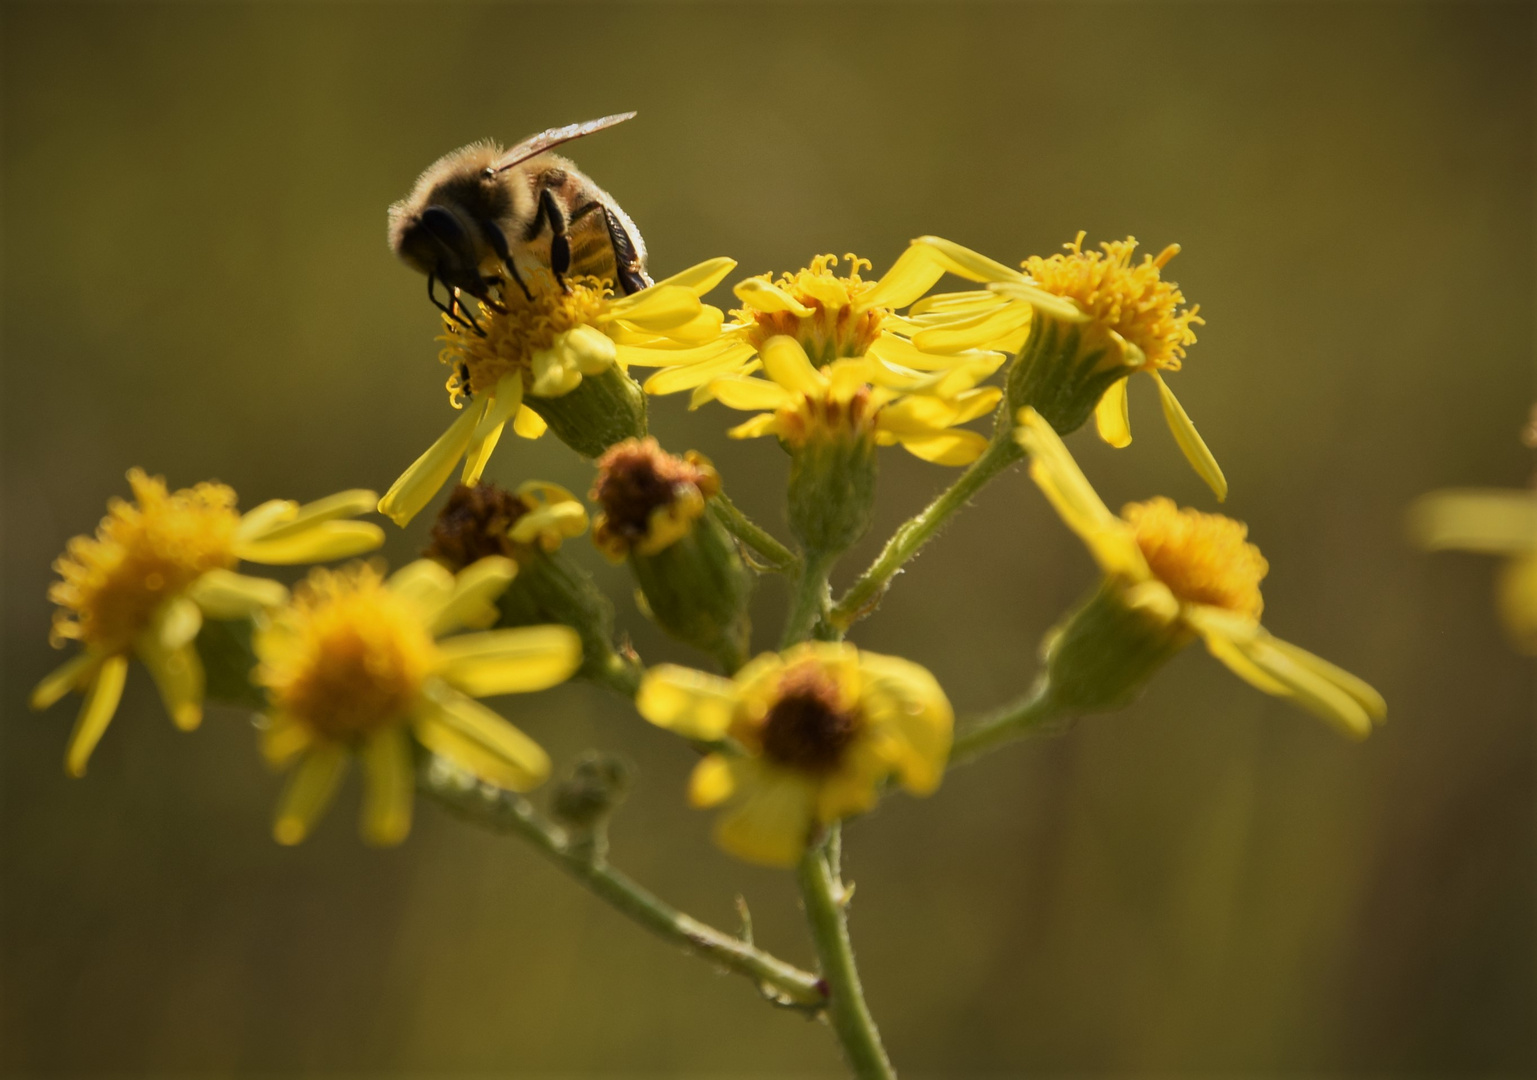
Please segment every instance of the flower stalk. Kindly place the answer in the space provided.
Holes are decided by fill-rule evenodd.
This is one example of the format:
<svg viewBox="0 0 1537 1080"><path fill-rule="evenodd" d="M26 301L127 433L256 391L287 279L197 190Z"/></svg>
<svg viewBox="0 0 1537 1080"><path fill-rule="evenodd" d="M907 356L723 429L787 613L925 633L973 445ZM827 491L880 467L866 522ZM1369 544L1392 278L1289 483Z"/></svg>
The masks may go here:
<svg viewBox="0 0 1537 1080"><path fill-rule="evenodd" d="M896 1074L884 1049L874 1020L865 1000L847 927L846 906L851 894L843 885L831 860L839 849L839 827L835 824L827 830L821 842L809 846L798 867L799 886L828 996L828 1015L853 1075L863 1080L894 1080Z"/></svg>

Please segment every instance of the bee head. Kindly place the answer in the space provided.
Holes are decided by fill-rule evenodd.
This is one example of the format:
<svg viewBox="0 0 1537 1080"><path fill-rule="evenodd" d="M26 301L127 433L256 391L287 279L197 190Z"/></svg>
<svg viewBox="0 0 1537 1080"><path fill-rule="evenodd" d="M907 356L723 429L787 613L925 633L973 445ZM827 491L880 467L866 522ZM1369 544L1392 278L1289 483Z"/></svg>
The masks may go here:
<svg viewBox="0 0 1537 1080"><path fill-rule="evenodd" d="M488 295L480 270L485 244L474 224L444 205L429 205L418 214L391 221L391 245L402 260L420 272L431 275L449 286L483 299Z"/></svg>

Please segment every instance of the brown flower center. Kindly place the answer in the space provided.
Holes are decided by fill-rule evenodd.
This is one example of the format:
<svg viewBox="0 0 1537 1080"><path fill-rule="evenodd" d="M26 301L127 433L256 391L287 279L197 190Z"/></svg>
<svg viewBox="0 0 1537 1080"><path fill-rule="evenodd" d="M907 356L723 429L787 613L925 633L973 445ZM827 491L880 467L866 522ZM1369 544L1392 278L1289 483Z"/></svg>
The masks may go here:
<svg viewBox="0 0 1537 1080"><path fill-rule="evenodd" d="M455 572L485 557L495 555L517 558L519 546L510 539L510 532L515 523L529 511L528 506L514 494L492 483L483 481L472 486L460 484L455 487L433 526L425 557L437 560Z"/></svg>
<svg viewBox="0 0 1537 1080"><path fill-rule="evenodd" d="M858 735L862 725L860 715L843 707L837 686L818 665L803 665L785 674L780 682L778 699L770 709L761 729L760 737L764 756L773 763L812 774L823 774L836 770Z"/></svg>
<svg viewBox="0 0 1537 1080"><path fill-rule="evenodd" d="M598 461L599 471L590 496L602 507L604 533L624 543L636 543L647 536L654 511L671 505L691 486L706 498L718 491L719 485L714 470L693 455L683 458L665 453L653 437L629 439L610 448Z"/></svg>

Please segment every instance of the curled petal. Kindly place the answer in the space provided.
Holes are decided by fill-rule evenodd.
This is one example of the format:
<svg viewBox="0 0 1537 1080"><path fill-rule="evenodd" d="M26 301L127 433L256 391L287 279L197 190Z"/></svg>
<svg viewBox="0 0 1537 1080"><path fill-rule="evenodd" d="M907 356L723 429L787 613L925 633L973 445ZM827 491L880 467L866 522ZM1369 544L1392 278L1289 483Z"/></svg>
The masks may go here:
<svg viewBox="0 0 1537 1080"><path fill-rule="evenodd" d="M1150 371L1151 375L1158 387L1164 416L1180 448L1191 465L1212 490L1219 502L1224 501L1228 490L1227 483L1218 463L1196 430L1185 411L1157 371Z"/></svg>
<svg viewBox="0 0 1537 1080"><path fill-rule="evenodd" d="M397 479L378 504L378 512L390 518L398 525L403 527L430 502L448 478L455 466L470 448L480 416L486 410L472 406L463 410L446 432Z"/></svg>
<svg viewBox="0 0 1537 1080"><path fill-rule="evenodd" d="M126 677L128 662L126 655L113 655L103 659L86 690L86 695L67 745L65 763L66 771L73 777L83 776L90 756L113 717L120 700Z"/></svg>
<svg viewBox="0 0 1537 1080"><path fill-rule="evenodd" d="M1129 424L1129 399L1127 391L1128 379L1117 379L1105 392L1096 406L1095 416L1098 433L1107 444L1117 448L1128 446L1132 440Z"/></svg>

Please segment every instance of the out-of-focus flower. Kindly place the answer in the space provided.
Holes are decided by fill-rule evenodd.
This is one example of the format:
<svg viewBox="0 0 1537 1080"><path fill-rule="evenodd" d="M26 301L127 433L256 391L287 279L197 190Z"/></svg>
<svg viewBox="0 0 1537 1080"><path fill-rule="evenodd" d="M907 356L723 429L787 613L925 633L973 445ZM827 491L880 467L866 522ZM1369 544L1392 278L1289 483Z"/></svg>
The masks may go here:
<svg viewBox="0 0 1537 1080"><path fill-rule="evenodd" d="M571 277L563 290L547 275L533 279L529 297L516 287L502 288L502 304L480 306L479 330L446 317L441 360L452 369L447 385L451 403L462 412L445 433L394 483L379 505L379 510L403 526L429 502L463 459L462 482L476 483L509 420L518 435L535 439L549 429L584 456L593 458L621 439L646 434L645 397L624 371L632 358L658 351L668 355L717 340L724 315L699 299L736 266L730 259L713 259L631 295L616 298L605 281Z"/></svg>
<svg viewBox="0 0 1537 1080"><path fill-rule="evenodd" d="M727 805L715 828L716 841L728 851L750 861L782 867L796 863L817 828L874 807L886 778L895 777L912 794L927 795L938 787L952 742L953 712L945 694L928 670L906 660L859 651L849 644L812 642L757 657L730 680L673 665L659 665L646 673L636 703L648 721L693 740L734 740L732 751L711 753L694 769L688 797L696 807Z"/></svg>
<svg viewBox="0 0 1537 1080"><path fill-rule="evenodd" d="M425 554L455 571L491 554L511 558L523 568L536 551L551 554L559 550L563 541L581 535L590 524L585 507L568 489L545 481L526 481L511 492L483 480L474 485L456 485L432 527L430 546Z"/></svg>
<svg viewBox="0 0 1537 1080"><path fill-rule="evenodd" d="M31 694L33 708L47 708L73 689L86 695L66 751L66 771L83 776L91 754L116 712L131 655L136 655L152 674L171 718L183 731L197 728L202 718L204 671L194 643L205 616L220 619L240 618L287 600L287 589L279 583L234 572L240 560L276 565L323 561L359 554L379 547L384 535L377 525L345 519L373 509L376 493L354 489L303 506L288 500L269 501L240 516L236 510L236 493L226 485L209 482L170 493L161 477L150 477L137 467L127 474L134 501L112 500L94 537L76 536L53 566L62 579L50 588L49 597L58 606L50 639L60 648L66 640L80 641L83 651L43 679Z"/></svg>
<svg viewBox="0 0 1537 1080"><path fill-rule="evenodd" d="M1497 606L1502 621L1513 643L1523 652L1537 654L1537 490L1501 489L1448 489L1423 495L1410 509L1410 528L1415 541L1428 551L1459 550L1506 557L1497 585Z"/></svg>
<svg viewBox="0 0 1537 1080"><path fill-rule="evenodd" d="M547 626L494 630L436 640L463 627L488 626L495 618L494 600L516 573L514 562L493 555L454 575L432 560L415 561L386 579L374 565L358 564L336 571L316 570L296 589L292 602L273 611L255 636L256 682L265 688L269 701L262 741L264 755L276 767L296 766L278 805L273 835L283 845L302 842L325 809L354 754L363 761L366 785L362 824L365 840L384 845L399 843L410 831L415 772L410 738L485 782L519 792L536 786L548 776L549 758L535 742L473 698L546 689L567 679L581 663L580 639L569 627Z"/></svg>
<svg viewBox="0 0 1537 1080"><path fill-rule="evenodd" d="M1167 498L1129 504L1118 518L1105 507L1051 425L1033 409L1022 410L1015 435L1031 456L1030 474L1066 523L1083 540L1105 575L1100 591L1050 636L1045 651L1050 692L1067 708L1086 710L1122 704L1164 660L1197 637L1234 673L1265 692L1290 699L1352 737L1363 738L1386 713L1382 697L1365 682L1314 655L1271 635L1260 623L1262 600L1259 586L1269 567L1255 546L1246 542L1246 527L1230 518L1177 508Z"/></svg>

